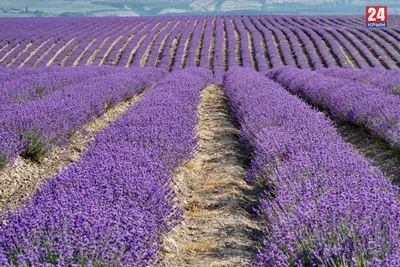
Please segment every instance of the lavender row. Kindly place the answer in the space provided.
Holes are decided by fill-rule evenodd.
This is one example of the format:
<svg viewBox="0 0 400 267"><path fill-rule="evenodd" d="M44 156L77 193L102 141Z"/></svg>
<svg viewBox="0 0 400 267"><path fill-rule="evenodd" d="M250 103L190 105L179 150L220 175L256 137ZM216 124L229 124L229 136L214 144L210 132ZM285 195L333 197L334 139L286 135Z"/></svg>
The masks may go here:
<svg viewBox="0 0 400 267"><path fill-rule="evenodd" d="M182 71L172 73L163 80L140 101L116 121L100 132L80 160L71 165L41 187L25 207L7 215L0 225L0 265L5 266L17 265L24 266L161 266L158 253L161 247L162 238L171 228L182 220L182 209L175 206L174 196L170 185L174 169L190 158L196 145L195 130L198 121L197 106L200 100L200 91L212 77L208 70L189 68Z"/></svg>
<svg viewBox="0 0 400 267"><path fill-rule="evenodd" d="M327 37L347 51L350 56L355 62L356 63L358 68L364 68L368 67L368 66L362 57L346 38L341 34L334 28L327 28L319 27L316 23L316 27L314 29L318 30L321 34L325 32ZM310 19L308 19L308 22L310 22Z"/></svg>
<svg viewBox="0 0 400 267"><path fill-rule="evenodd" d="M165 19L163 21L159 21L156 26L152 30L153 32L148 33L144 38L142 42L140 43L136 52L133 56L134 56L130 66L137 67L138 67L142 66L141 62L145 53L148 49L151 49L150 45L154 36L155 35L159 34L166 25L167 22L172 23L173 23L173 21Z"/></svg>
<svg viewBox="0 0 400 267"><path fill-rule="evenodd" d="M332 59L325 44L322 42L320 37L313 31L305 27L299 26L293 21L288 18L282 17L280 21L282 25L292 29L298 36L304 44L307 51L310 55L311 60L314 69L318 69L323 68L327 66L333 67L335 64Z"/></svg>
<svg viewBox="0 0 400 267"><path fill-rule="evenodd" d="M185 67L192 66L196 66L196 59L198 48L199 50L200 41L202 37L202 30L206 20L205 19L200 17L201 18L197 18L198 22L193 32L191 41L190 42L186 59L184 66Z"/></svg>
<svg viewBox="0 0 400 267"><path fill-rule="evenodd" d="M111 66L116 65L115 61L116 61L118 56L121 52L121 51L131 37L133 37L140 32L144 28L145 24L143 21L138 21L134 24L128 26L130 27L125 28L124 31L120 32L120 36L117 39L115 44L109 49L109 53L104 55L102 61L103 59L103 65Z"/></svg>
<svg viewBox="0 0 400 267"><path fill-rule="evenodd" d="M243 26L246 28L247 32L251 35L251 39L253 40L253 48L252 46L254 56L255 58L255 63L257 66L257 70L261 72L264 72L272 66L272 63L268 61L270 61L269 57L262 44L263 42L262 38L263 38L258 30L254 27L253 23L249 20L249 18L245 16L242 19Z"/></svg>
<svg viewBox="0 0 400 267"><path fill-rule="evenodd" d="M117 39L127 33L127 30L130 26L123 24L119 24L121 25L115 25L115 26L112 31L113 32L109 32L109 36L106 37L108 38L103 40L104 43L102 47L99 47L95 58L93 58L93 62L91 64L95 65L99 65L103 64L103 59L106 59L108 55L107 54L109 50ZM135 21L132 26L133 27L138 24L138 23L139 22Z"/></svg>
<svg viewBox="0 0 400 267"><path fill-rule="evenodd" d="M372 40L368 38L361 32L355 32L351 30L337 30L347 36L351 36L351 40L358 49L362 55L364 55L373 67L380 67L392 69L397 68L390 60L381 49L377 48L377 45Z"/></svg>
<svg viewBox="0 0 400 267"><path fill-rule="evenodd" d="M399 42L393 38L384 31L375 32L366 29L362 27L350 27L346 26L342 28L347 32L350 33L362 41L365 47L372 51L372 54L367 52L364 48L363 52L368 54L372 61L379 59L384 67L390 69L397 69L399 66L400 56L398 53L398 48ZM337 21L337 18L332 20Z"/></svg>
<svg viewBox="0 0 400 267"><path fill-rule="evenodd" d="M232 67L239 66L239 63L237 59L237 45L235 33L231 20L229 17L223 16L225 27L227 42L226 40L227 46L226 52L227 54L227 67Z"/></svg>
<svg viewBox="0 0 400 267"><path fill-rule="evenodd" d="M214 72L214 83L222 83L224 73L225 73L224 67L225 59L225 55L223 50L224 44L223 45L224 39L224 30L222 24L222 16L217 16L215 22L214 43L212 63L212 67Z"/></svg>
<svg viewBox="0 0 400 267"><path fill-rule="evenodd" d="M322 75L315 72L301 70L288 67L284 67L280 69L270 71L267 75L283 85L288 90L293 93L300 95L315 105L328 110L335 117L341 120L348 121L360 125L369 129L372 133L385 139L394 147L400 147L400 97L389 94L383 90L373 86L366 85L356 81L350 81Z"/></svg>
<svg viewBox="0 0 400 267"><path fill-rule="evenodd" d="M79 66L85 65L92 64L95 59L97 54L101 47L110 36L113 32L114 29L118 29L118 22L113 22L115 23L111 23L97 32L93 38L94 39L88 38L88 39L84 41L85 48L86 50L83 54L78 51L71 56L72 58L77 57L78 62L76 64ZM125 27L127 26L126 24Z"/></svg>
<svg viewBox="0 0 400 267"><path fill-rule="evenodd" d="M153 68L135 69L106 68L102 67L98 69L94 68L88 71L87 76L91 76L91 71L94 77L80 83L73 84L37 100L17 105L0 105L0 123L1 129L5 129L8 133L0 142L1 144L18 143L19 151L0 151L0 155L8 162L12 162L16 155L20 154L25 157L36 159L47 153L52 146L66 144L70 135L94 118L101 116L108 108L122 101L140 93L144 88L150 86L165 75L165 71ZM10 133L18 139L9 139Z"/></svg>
<svg viewBox="0 0 400 267"><path fill-rule="evenodd" d="M250 49L251 49L247 31L244 27L240 17L231 17L232 20L238 32L238 42L240 42L240 55L242 64L241 65L245 67L248 67L253 68L255 63L252 58L250 51Z"/></svg>
<svg viewBox="0 0 400 267"><path fill-rule="evenodd" d="M382 89L389 94L400 95L400 74L398 70L387 70L380 68L372 68L361 70L348 69L336 68L330 68L326 69L317 70L318 73L328 76L343 79L348 79L356 81Z"/></svg>
<svg viewBox="0 0 400 267"><path fill-rule="evenodd" d="M332 122L296 97L288 93L279 85L252 70L238 68L228 71L225 77L224 84L230 105L241 126L241 137L253 147L254 157L247 175L249 180L259 185L263 190L260 196L259 212L265 222L262 246L251 265L256 266L394 266L400 265L400 226L397 222L400 218L400 206L399 191L389 180L384 178L381 171L372 167L370 162L356 153L353 148L344 142L336 131Z"/></svg>
<svg viewBox="0 0 400 267"><path fill-rule="evenodd" d="M367 30L364 25L347 25L349 24L341 25L337 22L341 21L337 18L332 18L331 21L335 23L335 25L341 26L343 28L347 30L355 30L361 33L369 38L388 52L390 56L394 59L400 56L396 52L400 46L400 42L396 38L397 34L390 29L377 30L371 29ZM367 41L372 49L374 49L374 43L368 40Z"/></svg>
<svg viewBox="0 0 400 267"><path fill-rule="evenodd" d="M183 39L183 35L188 28L190 24L190 23L194 21L190 19L185 21L184 21L176 28L178 29L175 36L174 40L172 44L172 48L173 48L171 52L168 70L171 71L175 71L181 69L181 62L183 58L183 52L185 48L185 40Z"/></svg>
<svg viewBox="0 0 400 267"><path fill-rule="evenodd" d="M4 105L19 104L40 99L58 90L62 90L66 87L70 86L91 78L95 78L99 76L114 73L114 69L93 67L80 68L60 68L48 67L50 68L43 69L35 75L28 75L24 77L9 80L0 84L0 105ZM13 77L15 71L14 71L9 74ZM8 80L7 76L5 79Z"/></svg>
<svg viewBox="0 0 400 267"><path fill-rule="evenodd" d="M109 32L112 29L114 25L112 24L108 24L103 30L99 30L95 28L90 32L87 33L84 38L79 38L81 39L79 43L75 48L73 52L66 60L64 65L67 66L74 66L79 64L80 63L82 65L81 59L83 58L85 54L90 48L97 39L102 39L102 34L103 36L105 32Z"/></svg>

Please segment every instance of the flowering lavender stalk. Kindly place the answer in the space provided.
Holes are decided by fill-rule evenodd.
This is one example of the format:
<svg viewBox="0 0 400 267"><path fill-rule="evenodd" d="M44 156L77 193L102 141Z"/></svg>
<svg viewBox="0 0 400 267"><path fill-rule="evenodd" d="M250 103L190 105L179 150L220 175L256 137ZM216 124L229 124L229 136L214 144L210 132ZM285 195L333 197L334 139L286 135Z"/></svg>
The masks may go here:
<svg viewBox="0 0 400 267"><path fill-rule="evenodd" d="M185 160L190 158L196 145L195 131L198 120L197 109L200 99L200 91L213 76L208 70L194 68L190 68L170 74L163 80L140 101L116 121L101 131L81 158L42 186L25 206L16 212L9 213L0 224L0 266L24 266L161 266L158 253L162 238L173 226L182 220L182 209L175 206L174 196L170 184L174 169Z"/></svg>
<svg viewBox="0 0 400 267"><path fill-rule="evenodd" d="M229 71L225 77L224 84L230 105L241 126L241 137L253 147L254 155L250 169L247 174L249 180L259 184L263 191L260 197L259 213L265 221L263 245L252 265L260 266L400 266L400 206L399 191L389 180L384 178L381 171L372 167L370 162L355 152L352 147L343 142L330 120L294 96L285 91L282 87L253 70L236 68Z"/></svg>

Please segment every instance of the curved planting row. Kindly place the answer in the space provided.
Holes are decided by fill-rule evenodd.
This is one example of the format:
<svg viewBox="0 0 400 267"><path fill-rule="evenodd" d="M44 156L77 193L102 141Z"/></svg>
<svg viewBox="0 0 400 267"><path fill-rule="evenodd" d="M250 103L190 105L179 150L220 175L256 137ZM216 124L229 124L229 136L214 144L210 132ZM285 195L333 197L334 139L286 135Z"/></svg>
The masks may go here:
<svg viewBox="0 0 400 267"><path fill-rule="evenodd" d="M341 120L347 121L364 126L373 133L387 140L393 147L400 147L400 99L397 95L390 94L379 88L361 83L356 81L350 81L322 75L315 72L301 70L284 66L283 68L270 71L267 75L283 85L288 90L293 93L300 95L315 105L329 110L331 114Z"/></svg>
<svg viewBox="0 0 400 267"><path fill-rule="evenodd" d="M94 118L100 116L110 107L139 93L146 87L151 85L165 75L165 71L152 68L134 69L106 68L92 68L83 73L71 72L77 79L82 77L82 82L78 83L73 82L69 85L52 93L45 91L55 89L51 86L43 89L43 98L36 97L36 101L26 102L18 105L14 104L0 105L0 145L0 153L4 166L4 161L11 163L15 157L19 154L25 157L36 159L43 155L55 144L64 144L68 141L68 137ZM30 93L39 93L35 87L32 91L22 92L26 95ZM10 151L8 143L12 143L14 150ZM59 79L61 88L63 80ZM85 81L84 77L92 77ZM3 144L6 149L2 152ZM71 82L68 78L65 81Z"/></svg>
<svg viewBox="0 0 400 267"><path fill-rule="evenodd" d="M182 209L175 207L174 196L169 185L175 168L192 156L192 152L196 145L195 130L198 120L197 109L200 99L200 91L211 78L211 73L207 70L192 68L170 74L122 116L99 133L79 161L74 163L42 186L27 204L16 212L9 213L0 224L0 266L41 266L156 266L161 265L157 254L163 237L170 229L182 219Z"/></svg>
<svg viewBox="0 0 400 267"><path fill-rule="evenodd" d="M352 147L342 141L331 121L299 99L285 91L281 86L250 69L233 69L226 74L224 84L231 108L240 122L242 138L250 143L254 150L254 157L247 177L252 181L259 184L263 190L260 199L259 213L265 221L263 245L252 265L260 266L396 266L400 264L400 226L398 222L400 218L400 201L397 188L366 160L354 151Z"/></svg>
<svg viewBox="0 0 400 267"><path fill-rule="evenodd" d="M385 91L390 94L400 95L400 72L397 70L387 70L379 68L373 68L361 70L348 69L336 68L320 69L317 72L324 75L338 78L343 79L348 79L359 82L374 86L378 88L381 88Z"/></svg>

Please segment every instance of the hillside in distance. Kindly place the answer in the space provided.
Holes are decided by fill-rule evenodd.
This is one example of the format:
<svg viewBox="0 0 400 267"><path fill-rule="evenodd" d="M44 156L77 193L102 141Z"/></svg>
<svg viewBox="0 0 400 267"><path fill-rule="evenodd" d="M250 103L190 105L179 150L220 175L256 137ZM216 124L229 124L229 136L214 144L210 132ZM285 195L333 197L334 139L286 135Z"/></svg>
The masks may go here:
<svg viewBox="0 0 400 267"><path fill-rule="evenodd" d="M370 0L180 0L176 1L154 0L140 0L136 1L130 0L47 0L5 0L0 2L0 17L64 16L146 16L169 15L204 15L227 14L310 14L364 14L366 5L386 4L389 8L389 14L400 14L400 3L395 0L391 0L380 3Z"/></svg>

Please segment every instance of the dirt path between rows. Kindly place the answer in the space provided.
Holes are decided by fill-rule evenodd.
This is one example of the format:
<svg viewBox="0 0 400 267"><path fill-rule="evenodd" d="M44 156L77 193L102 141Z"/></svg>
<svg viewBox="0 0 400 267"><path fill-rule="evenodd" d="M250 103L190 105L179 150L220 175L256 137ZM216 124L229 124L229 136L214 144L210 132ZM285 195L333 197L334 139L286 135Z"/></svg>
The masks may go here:
<svg viewBox="0 0 400 267"><path fill-rule="evenodd" d="M34 194L41 184L55 175L61 172L62 168L66 167L80 158L88 146L90 141L94 139L98 132L104 128L110 123L114 121L120 116L127 111L129 107L133 105L142 98L147 89L142 92L142 93L116 105L110 109L100 117L87 124L84 130L77 132L71 139L68 145L64 147L55 147L48 156L41 159L39 163L20 157L17 158L13 166L9 166L0 171L0 214L7 207L13 209L21 205Z"/></svg>
<svg viewBox="0 0 400 267"><path fill-rule="evenodd" d="M391 179L396 185L400 186L400 153L395 149L391 148L389 144L381 138L374 136L365 129L353 124L334 120L337 130L342 137L344 141L350 144L363 156L373 161L372 164L384 172L385 177Z"/></svg>
<svg viewBox="0 0 400 267"><path fill-rule="evenodd" d="M182 224L177 226L165 239L165 247L161 253L167 266L174 267L189 266L193 267L202 266L242 266L250 262L257 250L260 234L259 219L253 211L257 198L257 194L253 187L245 182L245 168L249 165L250 155L249 150L240 143L238 139L239 132L235 126L235 122L229 114L227 101L220 85L210 85L203 90L201 103L199 107L200 122L197 129L199 138L199 145L194 158L176 171L174 175L174 188L178 195L178 204L186 209L186 218Z"/></svg>

